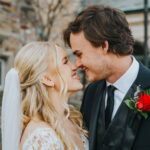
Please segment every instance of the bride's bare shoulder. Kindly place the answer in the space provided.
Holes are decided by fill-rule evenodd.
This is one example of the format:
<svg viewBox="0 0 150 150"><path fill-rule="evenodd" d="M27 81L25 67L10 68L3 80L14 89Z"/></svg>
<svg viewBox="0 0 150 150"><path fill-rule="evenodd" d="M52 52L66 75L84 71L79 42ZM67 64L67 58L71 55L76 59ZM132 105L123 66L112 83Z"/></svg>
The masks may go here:
<svg viewBox="0 0 150 150"><path fill-rule="evenodd" d="M41 128L51 128L46 122L42 121L38 121L33 119L33 120L30 121L23 132L21 139L20 145L20 149L22 149L23 144L27 138L29 134L32 134L36 129Z"/></svg>
<svg viewBox="0 0 150 150"><path fill-rule="evenodd" d="M30 121L24 131L24 134L26 134L26 132L32 133L30 132L32 132L36 129L40 127L44 127L42 128L47 127L51 128L50 125L47 125L49 124L43 121L35 120L34 119Z"/></svg>

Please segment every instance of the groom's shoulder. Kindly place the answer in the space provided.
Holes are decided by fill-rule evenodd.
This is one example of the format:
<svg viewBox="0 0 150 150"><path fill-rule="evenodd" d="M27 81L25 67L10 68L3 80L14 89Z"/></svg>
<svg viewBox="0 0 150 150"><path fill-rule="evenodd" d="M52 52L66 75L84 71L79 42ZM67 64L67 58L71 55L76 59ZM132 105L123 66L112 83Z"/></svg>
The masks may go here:
<svg viewBox="0 0 150 150"><path fill-rule="evenodd" d="M142 87L143 88L145 89L146 87L146 89L149 88L150 88L150 69L142 64L143 63L139 62L139 71L136 81L136 83L140 84Z"/></svg>
<svg viewBox="0 0 150 150"><path fill-rule="evenodd" d="M149 76L150 74L150 70L147 66L143 65L140 61L139 64L140 69L145 76Z"/></svg>
<svg viewBox="0 0 150 150"><path fill-rule="evenodd" d="M94 88L104 83L106 81L104 80L97 80L99 81L95 81L89 84L88 87L93 88Z"/></svg>
<svg viewBox="0 0 150 150"><path fill-rule="evenodd" d="M150 82L149 77L150 79L150 69L144 65L140 62L139 63L139 74L142 79L143 77L143 80L147 80L145 81Z"/></svg>
<svg viewBox="0 0 150 150"><path fill-rule="evenodd" d="M99 86L103 86L103 85L105 82L105 80L98 80L100 81L95 81L91 83L87 86L86 91L90 92L94 92L97 88Z"/></svg>

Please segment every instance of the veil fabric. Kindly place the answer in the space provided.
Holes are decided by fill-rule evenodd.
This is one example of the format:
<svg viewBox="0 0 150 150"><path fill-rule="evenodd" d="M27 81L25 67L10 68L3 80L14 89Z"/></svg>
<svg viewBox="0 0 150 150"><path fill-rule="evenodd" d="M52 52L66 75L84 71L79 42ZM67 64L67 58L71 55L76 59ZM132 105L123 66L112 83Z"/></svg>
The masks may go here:
<svg viewBox="0 0 150 150"><path fill-rule="evenodd" d="M5 84L3 96L2 103L2 126L1 124L2 132L2 150L19 150L20 139L21 133L21 96L20 83L18 73L16 69L12 68L6 75Z"/></svg>

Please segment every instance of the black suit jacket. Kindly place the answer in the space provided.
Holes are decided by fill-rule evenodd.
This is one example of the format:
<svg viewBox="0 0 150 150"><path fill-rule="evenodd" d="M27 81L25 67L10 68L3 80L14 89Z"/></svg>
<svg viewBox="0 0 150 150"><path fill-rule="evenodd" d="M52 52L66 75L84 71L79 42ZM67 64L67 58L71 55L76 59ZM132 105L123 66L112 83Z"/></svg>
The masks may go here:
<svg viewBox="0 0 150 150"><path fill-rule="evenodd" d="M84 94L83 101L81 107L81 112L83 115L83 119L89 131L89 142L90 150L98 150L96 149L102 150L150 150L150 113L148 119L145 120L143 116L142 115L138 113L134 113L134 111L128 108L124 101L121 104L115 116L108 129L106 131L105 129L104 110L105 80L100 80L102 81L97 81L90 84L86 89ZM150 70L140 63L139 64L139 72L137 77L135 81L131 87L130 88L127 94L128 96L132 97L136 90L137 86L139 86L140 85L143 90L146 89L150 89ZM96 140L97 138L100 145L100 148L96 148ZM98 122L98 118L100 118L100 121L98 125Z"/></svg>

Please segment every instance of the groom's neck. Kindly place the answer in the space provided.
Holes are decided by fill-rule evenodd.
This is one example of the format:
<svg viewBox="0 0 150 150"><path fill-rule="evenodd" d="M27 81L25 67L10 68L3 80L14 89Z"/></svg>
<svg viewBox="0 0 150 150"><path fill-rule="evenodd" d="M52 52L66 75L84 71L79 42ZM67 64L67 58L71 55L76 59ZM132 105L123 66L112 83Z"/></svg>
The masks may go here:
<svg viewBox="0 0 150 150"><path fill-rule="evenodd" d="M106 79L109 83L113 83L117 81L124 73L125 75L125 73L129 68L131 65L133 61L132 57L129 55L127 56L117 56L113 58L111 63L110 65L111 71L110 75Z"/></svg>

